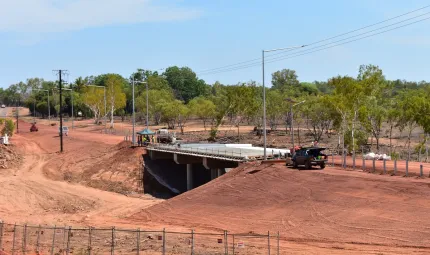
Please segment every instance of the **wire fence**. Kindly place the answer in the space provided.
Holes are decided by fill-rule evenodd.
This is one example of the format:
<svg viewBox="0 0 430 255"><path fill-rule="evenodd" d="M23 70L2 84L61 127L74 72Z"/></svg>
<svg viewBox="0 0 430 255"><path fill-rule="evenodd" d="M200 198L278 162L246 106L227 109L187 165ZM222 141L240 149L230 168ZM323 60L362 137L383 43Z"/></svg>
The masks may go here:
<svg viewBox="0 0 430 255"><path fill-rule="evenodd" d="M341 156L332 153L328 160L327 165L332 166L339 166L345 169L360 170L367 172L391 175L402 175L406 177L411 176L426 177L430 177L430 163L419 162L406 159L407 160L400 160L395 159L393 160L372 158L374 159L366 159L365 157L356 155L348 156L345 155Z"/></svg>
<svg viewBox="0 0 430 255"><path fill-rule="evenodd" d="M233 234L226 231L218 233L200 233L193 230L189 232L178 232L162 230L120 229L114 228L96 228L92 227L82 228L76 228L63 226L59 227L9 224L0 221L0 251L13 255L24 254L78 255L105 254L132 254L143 255L156 254L167 255L180 254L203 255L211 254L217 255L274 254L280 254L280 238L279 231L276 235L266 234Z"/></svg>

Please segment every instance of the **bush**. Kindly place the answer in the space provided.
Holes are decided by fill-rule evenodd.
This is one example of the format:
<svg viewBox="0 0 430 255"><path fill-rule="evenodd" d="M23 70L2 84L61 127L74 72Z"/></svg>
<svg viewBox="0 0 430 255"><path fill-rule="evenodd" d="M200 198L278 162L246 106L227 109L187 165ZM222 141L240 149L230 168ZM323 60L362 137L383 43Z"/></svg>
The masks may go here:
<svg viewBox="0 0 430 255"><path fill-rule="evenodd" d="M366 145L367 143L368 136L366 132L362 131L363 130L356 129L354 133L355 139L355 150L358 151L362 148L361 147ZM345 133L345 147L349 150L347 151L352 151L352 132L353 131L349 130Z"/></svg>
<svg viewBox="0 0 430 255"><path fill-rule="evenodd" d="M392 152L390 155L392 160L399 160L400 158L400 154L397 152Z"/></svg>
<svg viewBox="0 0 430 255"><path fill-rule="evenodd" d="M210 134L210 136L208 140L211 141L215 141L216 139L217 134L218 132L217 128L213 127L212 127L209 134Z"/></svg>
<svg viewBox="0 0 430 255"><path fill-rule="evenodd" d="M15 126L14 122L12 122L14 121L9 119L5 121L5 125L2 130L2 135L3 137L6 133L9 137L12 137L14 132Z"/></svg>

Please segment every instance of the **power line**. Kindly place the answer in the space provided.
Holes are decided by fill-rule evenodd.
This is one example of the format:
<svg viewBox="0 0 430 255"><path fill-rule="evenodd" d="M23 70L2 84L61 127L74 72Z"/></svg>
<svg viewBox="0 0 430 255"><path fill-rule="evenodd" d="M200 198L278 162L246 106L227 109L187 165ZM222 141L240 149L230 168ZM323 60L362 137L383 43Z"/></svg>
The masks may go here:
<svg viewBox="0 0 430 255"><path fill-rule="evenodd" d="M367 34L382 29L380 28L367 32L339 40L338 41L315 47L295 53L267 60L267 63L271 63L300 56L305 55L324 50L350 43L378 35L401 28L415 24L421 22L428 20L430 17L425 17L427 18L422 19L409 23L389 29L351 40L341 43L335 44L335 43L343 41ZM251 64L245 65L232 68L229 68L217 71L205 73L199 75L208 75L220 73L224 72L228 72L237 70L244 69L260 65L260 63L253 63ZM396 24L402 23L405 21L401 21L384 27L382 28L386 28ZM425 14L417 16L408 20L414 19L418 17L430 14L430 12Z"/></svg>
<svg viewBox="0 0 430 255"><path fill-rule="evenodd" d="M309 46L317 44L347 35L359 31L372 27L376 26L401 17L409 15L409 14L417 12L430 7L430 5L425 6L394 17L366 26L346 32L341 34L324 39L307 44L305 46ZM197 74L201 75L205 75L207 73L211 73L215 71L223 69L235 68L237 68L233 66L242 66L242 65L246 66L252 64L256 64L261 62L261 58L257 58L246 61L244 61L234 64L232 64L216 68L209 69L203 70L197 73ZM267 57L268 60L274 56L282 54L285 54L285 51L281 52L275 53ZM414 17L410 19L420 17L418 16ZM288 50L288 51L295 50L297 49L290 49L292 50ZM402 22L406 21L411 19L404 20Z"/></svg>

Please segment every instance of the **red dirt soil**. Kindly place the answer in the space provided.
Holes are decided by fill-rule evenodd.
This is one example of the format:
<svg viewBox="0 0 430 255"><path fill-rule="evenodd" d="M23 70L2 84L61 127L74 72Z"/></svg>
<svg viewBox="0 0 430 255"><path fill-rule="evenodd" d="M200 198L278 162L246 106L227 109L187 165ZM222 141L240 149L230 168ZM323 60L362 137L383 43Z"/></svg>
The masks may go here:
<svg viewBox="0 0 430 255"><path fill-rule="evenodd" d="M275 233L279 231L281 235L281 254L430 254L430 222L426 219L430 212L430 178L404 178L399 176L379 175L328 167L324 170L302 171L293 170L281 165L251 163L246 164L203 186L164 202L147 196L133 197L100 190L111 188L103 185L92 188L84 185L92 185L90 180L113 182L119 181L132 188L134 168L127 164L128 159L134 166L141 151L126 148L121 136L111 136L80 129L71 130L69 136L65 138L65 153L59 154L58 127L39 125L39 133L29 133L29 123L20 122L20 134L14 136L12 140L18 151L24 158L23 165L14 171L0 171L0 219L10 222L56 225L93 226L143 227L153 229L167 228L171 230L192 228L198 231L214 231L226 229L234 233ZM415 166L409 171L416 172Z"/></svg>
<svg viewBox="0 0 430 255"><path fill-rule="evenodd" d="M116 225L119 219L159 202L160 201L149 196L129 197L119 194L88 187L77 183L71 183L64 181L64 169L78 175L84 173L94 165L100 167L98 160L102 160L112 154L121 153L121 149L117 148L116 153L111 150L122 141L121 137L98 134L94 134L72 130L64 140L65 153L59 154L59 140L57 127L39 125L39 132L29 133L30 124L23 122L19 122L20 132L11 139L18 151L24 158L22 166L12 171L0 171L0 219L11 223L16 222L21 223L28 222L32 224L59 224L80 225L109 226ZM105 168L107 173L119 158L111 158ZM95 177L102 169L97 169ZM129 154L134 158L135 154ZM123 173L127 174L128 169Z"/></svg>
<svg viewBox="0 0 430 255"><path fill-rule="evenodd" d="M430 222L426 220L430 212L430 180L376 175L330 168L324 170L300 171L287 168L282 165L252 164L245 165L205 185L167 201L146 209L129 219L141 223L147 222L216 230L226 229L238 233L246 233L251 230L260 233L280 231L284 245L288 250L297 248L300 253L332 254L340 250L339 254L352 253L375 253L383 251L389 253L410 253L415 252L430 253Z"/></svg>

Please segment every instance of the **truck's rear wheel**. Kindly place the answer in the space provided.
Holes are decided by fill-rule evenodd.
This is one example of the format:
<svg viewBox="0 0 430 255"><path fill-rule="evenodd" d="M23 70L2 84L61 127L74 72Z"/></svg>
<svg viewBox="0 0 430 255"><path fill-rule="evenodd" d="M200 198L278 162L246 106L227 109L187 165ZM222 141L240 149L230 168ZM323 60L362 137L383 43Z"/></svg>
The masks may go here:
<svg viewBox="0 0 430 255"><path fill-rule="evenodd" d="M320 166L321 169L324 169L325 167L325 163L321 163Z"/></svg>
<svg viewBox="0 0 430 255"><path fill-rule="evenodd" d="M309 161L307 161L305 165L305 168L308 169L312 169L311 162Z"/></svg>
<svg viewBox="0 0 430 255"><path fill-rule="evenodd" d="M293 164L293 168L298 168L298 165L296 161L294 161Z"/></svg>

